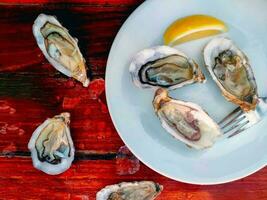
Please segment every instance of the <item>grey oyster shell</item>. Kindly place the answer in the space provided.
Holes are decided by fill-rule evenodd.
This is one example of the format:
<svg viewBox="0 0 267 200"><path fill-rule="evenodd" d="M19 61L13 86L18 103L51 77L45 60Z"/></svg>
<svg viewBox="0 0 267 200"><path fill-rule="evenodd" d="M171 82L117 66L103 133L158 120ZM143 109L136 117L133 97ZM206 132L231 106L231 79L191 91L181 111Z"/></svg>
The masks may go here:
<svg viewBox="0 0 267 200"><path fill-rule="evenodd" d="M163 186L159 185L160 184L150 181L142 181L138 182L123 182L118 184L112 185L107 186L99 191L96 196L96 200L152 200L156 198L161 192L163 190Z"/></svg>
<svg viewBox="0 0 267 200"><path fill-rule="evenodd" d="M49 118L40 125L34 132L28 144L28 148L31 152L32 159L34 167L48 174L53 175L59 174L65 171L70 167L72 162L74 158L74 153L75 151L69 128L70 118L70 113L62 113L59 115L57 115L52 118Z"/></svg>
<svg viewBox="0 0 267 200"><path fill-rule="evenodd" d="M40 14L35 21L33 25L33 33L39 47L45 56L52 66L62 73L69 77L72 77L82 83L84 87L88 86L90 81L87 77L85 61L81 53L77 43L78 41L77 39L72 37L68 32L68 30L61 25L54 16L44 15L46 14Z"/></svg>
<svg viewBox="0 0 267 200"><path fill-rule="evenodd" d="M206 66L213 79L221 91L223 96L229 101L238 105L246 112L254 110L258 102L258 98L257 87L253 72L247 57L231 40L227 38L223 38L219 37L211 40L204 49L204 58Z"/></svg>
<svg viewBox="0 0 267 200"><path fill-rule="evenodd" d="M156 114L160 120L162 127L175 138L196 149L204 149L212 146L216 141L216 139L222 135L221 131L219 127L200 106L190 102L186 102L170 98L167 90L161 88L156 91L155 96L153 102L153 106Z"/></svg>
<svg viewBox="0 0 267 200"><path fill-rule="evenodd" d="M190 58L189 58L182 52L170 47L166 46L157 46L151 48L142 50L133 57L129 70L132 78L133 83L138 87L143 88L157 88L162 87L170 90L178 88L188 84L191 84L197 82L204 82L205 78L197 64Z"/></svg>

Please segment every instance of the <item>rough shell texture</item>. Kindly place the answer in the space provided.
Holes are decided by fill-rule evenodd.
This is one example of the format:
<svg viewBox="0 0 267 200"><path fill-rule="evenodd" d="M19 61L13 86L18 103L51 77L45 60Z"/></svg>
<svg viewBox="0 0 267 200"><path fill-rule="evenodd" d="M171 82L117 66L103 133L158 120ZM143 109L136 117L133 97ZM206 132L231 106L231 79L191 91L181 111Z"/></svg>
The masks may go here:
<svg viewBox="0 0 267 200"><path fill-rule="evenodd" d="M69 34L67 29L62 26L54 16L44 15L46 14L40 14L35 21L33 25L33 33L36 39L38 45L48 61L59 71L69 77L72 77L79 81L86 87L89 85L89 80L87 77L86 71L85 60L82 55L77 44L78 40L74 38Z"/></svg>
<svg viewBox="0 0 267 200"><path fill-rule="evenodd" d="M28 144L28 147L31 152L32 159L34 167L48 174L53 175L59 174L65 171L70 167L72 162L74 158L74 151L75 151L69 128L69 123L70 113L62 113L60 114L48 119L41 124L34 132Z"/></svg>
<svg viewBox="0 0 267 200"><path fill-rule="evenodd" d="M206 66L213 79L219 87L223 95L227 100L240 106L243 110L247 111L254 110L256 106L258 99L257 88L256 83L251 66L250 67L249 61L247 57L230 39L226 38L215 38L208 43L204 49L204 58ZM230 65L229 69L225 66L226 72L220 72L223 76L223 82L216 75L214 71L216 64L216 62L224 52L229 52L239 60L233 64L236 66L232 68L230 67L234 65ZM230 86L235 89L240 93L245 95L245 97L238 97L233 91L229 91L226 86L226 82L230 88ZM245 76L245 78L242 78L242 75ZM247 94L248 89L249 93Z"/></svg>
<svg viewBox="0 0 267 200"><path fill-rule="evenodd" d="M166 46L157 46L147 49L145 49L136 54L133 58L129 69L132 79L133 83L138 87L143 88L158 88L160 87L156 85L152 85L148 83L144 83L141 79L140 72L142 69L147 63L155 61L159 59L163 59L169 56L174 55L178 55L185 58L190 66L192 67L193 74L192 79L188 80L186 80L177 84L168 86L169 87L164 87L170 90L182 87L185 85L191 84L195 82L204 82L205 78L197 64L191 59L186 56L183 52L179 51L176 49Z"/></svg>
<svg viewBox="0 0 267 200"><path fill-rule="evenodd" d="M153 102L154 109L156 114L160 120L163 128L175 138L196 149L203 149L211 146L215 143L217 138L222 135L219 127L200 106L190 102L186 102L173 99L168 96L167 90L163 89L158 89L155 94Z"/></svg>
<svg viewBox="0 0 267 200"><path fill-rule="evenodd" d="M107 186L98 192L96 196L96 200L152 200L156 198L161 192L163 190L163 186L160 185L151 181L142 181L138 182L125 182L113 185Z"/></svg>

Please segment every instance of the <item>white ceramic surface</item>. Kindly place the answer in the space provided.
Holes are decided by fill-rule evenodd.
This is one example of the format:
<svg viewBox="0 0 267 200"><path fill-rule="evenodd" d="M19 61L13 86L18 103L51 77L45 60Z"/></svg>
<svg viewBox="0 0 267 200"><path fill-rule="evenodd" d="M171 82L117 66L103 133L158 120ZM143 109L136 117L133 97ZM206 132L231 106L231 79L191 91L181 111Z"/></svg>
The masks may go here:
<svg viewBox="0 0 267 200"><path fill-rule="evenodd" d="M106 73L106 90L108 105L114 124L120 136L133 153L145 164L156 171L170 178L187 183L200 184L215 184L229 182L246 176L260 169L266 165L267 161L266 145L267 141L267 119L239 135L230 139L221 140L213 147L204 151L197 151L189 148L169 135L161 126L153 111L151 102L155 92L149 89L143 90L135 87L131 81L129 70L129 65L132 57L140 50L163 43L162 36L166 27L177 18L195 14L206 14L214 16L226 22L230 29L226 35L232 38L236 43L249 57L254 71L260 96L267 96L267 9L267 0L261 0L162 0L147 0L132 14L124 24L116 37L110 52ZM171 92L171 96L183 100L190 101L200 104L217 122L236 107L222 97L219 90L208 74L203 62L202 49L210 38L206 38L176 46L198 62L207 79L206 84L197 84L186 86Z"/></svg>

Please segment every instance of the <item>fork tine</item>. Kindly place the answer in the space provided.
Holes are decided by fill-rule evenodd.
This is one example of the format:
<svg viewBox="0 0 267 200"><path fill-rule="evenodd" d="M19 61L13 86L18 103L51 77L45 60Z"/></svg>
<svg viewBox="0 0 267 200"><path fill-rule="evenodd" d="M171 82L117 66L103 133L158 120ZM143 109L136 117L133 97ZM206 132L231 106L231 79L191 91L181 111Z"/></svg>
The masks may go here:
<svg viewBox="0 0 267 200"><path fill-rule="evenodd" d="M247 129L251 126L249 123L249 121L244 122L241 126L240 126L238 130L237 130L233 133L228 136L228 138L230 138L242 132Z"/></svg>
<svg viewBox="0 0 267 200"><path fill-rule="evenodd" d="M224 134L232 133L237 131L242 128L248 123L249 123L249 120L245 119L247 118L245 117L243 118L241 119L243 120L240 120L234 124L226 130L222 131L224 132Z"/></svg>
<svg viewBox="0 0 267 200"><path fill-rule="evenodd" d="M228 121L235 117L235 115L240 113L241 112L242 114L242 109L241 111L240 107L238 107L230 113L219 122L218 124L221 126Z"/></svg>
<svg viewBox="0 0 267 200"><path fill-rule="evenodd" d="M244 113L240 112L241 113L237 113L239 114L237 115L221 127L221 129L223 129L230 126L230 125L234 125L232 124L238 123L246 117Z"/></svg>

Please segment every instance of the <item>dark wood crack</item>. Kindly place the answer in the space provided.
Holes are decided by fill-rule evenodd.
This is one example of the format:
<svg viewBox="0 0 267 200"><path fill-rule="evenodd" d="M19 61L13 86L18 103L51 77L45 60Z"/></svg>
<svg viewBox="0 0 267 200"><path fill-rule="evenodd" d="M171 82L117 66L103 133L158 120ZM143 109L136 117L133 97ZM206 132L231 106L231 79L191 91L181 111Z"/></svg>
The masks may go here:
<svg viewBox="0 0 267 200"><path fill-rule="evenodd" d="M78 152L76 153L75 154L75 161L82 160L112 160L116 158L116 153L113 152L109 153L101 153L83 152ZM31 154L30 152L20 151L17 151L13 152L0 152L0 157L6 157L10 158L17 157L26 157L26 158L31 156Z"/></svg>

